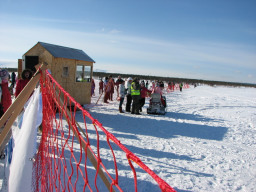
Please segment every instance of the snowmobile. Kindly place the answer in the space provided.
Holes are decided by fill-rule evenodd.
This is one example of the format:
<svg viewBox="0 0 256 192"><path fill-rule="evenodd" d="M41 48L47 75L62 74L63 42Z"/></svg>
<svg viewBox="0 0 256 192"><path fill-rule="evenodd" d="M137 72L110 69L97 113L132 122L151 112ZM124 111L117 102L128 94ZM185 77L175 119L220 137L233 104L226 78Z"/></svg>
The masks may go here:
<svg viewBox="0 0 256 192"><path fill-rule="evenodd" d="M149 103L149 107L147 109L147 113L150 114L159 114L163 115L167 112L165 111L166 105L166 100L165 96L161 96L161 94L157 93L153 93L152 95L151 93L151 98Z"/></svg>

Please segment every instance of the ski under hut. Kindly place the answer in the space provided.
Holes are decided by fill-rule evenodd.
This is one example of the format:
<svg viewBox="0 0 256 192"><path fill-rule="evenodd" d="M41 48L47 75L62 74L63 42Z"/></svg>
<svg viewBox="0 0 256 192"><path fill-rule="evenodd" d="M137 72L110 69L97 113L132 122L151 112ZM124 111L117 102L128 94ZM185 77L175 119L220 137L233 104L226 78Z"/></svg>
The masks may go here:
<svg viewBox="0 0 256 192"><path fill-rule="evenodd" d="M19 69L22 64L22 66L22 71L28 68L35 71L35 67L34 66L40 63L45 62L48 64L48 68L51 74L58 83L78 102L82 105L91 103L91 82L93 70L93 65L95 61L87 55L84 51L77 49L50 44L42 42L39 42L24 54L22 59L22 63L19 60Z"/></svg>

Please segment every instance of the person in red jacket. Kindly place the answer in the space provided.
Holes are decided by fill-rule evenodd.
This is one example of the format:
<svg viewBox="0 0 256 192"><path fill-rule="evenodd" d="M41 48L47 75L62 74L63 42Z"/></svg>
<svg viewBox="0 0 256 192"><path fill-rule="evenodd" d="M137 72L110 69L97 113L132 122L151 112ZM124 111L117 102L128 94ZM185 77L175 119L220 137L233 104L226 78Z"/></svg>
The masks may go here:
<svg viewBox="0 0 256 192"><path fill-rule="evenodd" d="M100 79L99 86L99 94L102 94L103 92L103 83L102 79Z"/></svg>
<svg viewBox="0 0 256 192"><path fill-rule="evenodd" d="M152 92L153 91L148 90L145 86L145 84L143 80L141 83L141 91L140 106L140 112L142 112L142 107L143 107L145 103L145 98L148 97L146 96Z"/></svg>
<svg viewBox="0 0 256 192"><path fill-rule="evenodd" d="M7 70L5 69L0 69L0 119L2 116L7 110L12 103L10 91L9 93L8 83L9 79L9 74ZM0 152L0 159L4 159L5 157L4 149L1 149ZM2 130L2 126L0 129L0 133ZM5 144L2 145L5 146Z"/></svg>
<svg viewBox="0 0 256 192"><path fill-rule="evenodd" d="M1 95L0 99L0 103L2 106L3 113L7 110L12 103L10 91L9 93L8 83L9 79L9 74L7 70L5 69L0 69L0 97Z"/></svg>
<svg viewBox="0 0 256 192"><path fill-rule="evenodd" d="M33 74L31 70L27 69L25 69L22 73L21 77L23 78L21 80L20 78L17 82L16 86L15 97L17 97L29 81L31 79Z"/></svg>
<svg viewBox="0 0 256 192"><path fill-rule="evenodd" d="M111 100L112 101L114 90L114 82L111 75L110 75L107 80L105 88L104 103L109 103L108 100Z"/></svg>
<svg viewBox="0 0 256 192"><path fill-rule="evenodd" d="M109 78L110 87L110 91L109 98L112 102L113 101L114 87L115 87L114 78L113 80L112 76L109 76L112 78Z"/></svg>

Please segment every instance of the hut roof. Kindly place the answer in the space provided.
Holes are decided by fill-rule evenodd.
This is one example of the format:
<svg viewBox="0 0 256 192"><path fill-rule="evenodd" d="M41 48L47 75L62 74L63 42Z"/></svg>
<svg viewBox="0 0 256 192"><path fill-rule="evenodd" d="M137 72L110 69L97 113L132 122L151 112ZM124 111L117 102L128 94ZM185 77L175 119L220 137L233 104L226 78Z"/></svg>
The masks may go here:
<svg viewBox="0 0 256 192"><path fill-rule="evenodd" d="M94 62L95 64L95 61L87 55L84 51L77 49L55 45L42 42L37 42L41 45L55 57L65 58L70 59L81 60L85 61Z"/></svg>

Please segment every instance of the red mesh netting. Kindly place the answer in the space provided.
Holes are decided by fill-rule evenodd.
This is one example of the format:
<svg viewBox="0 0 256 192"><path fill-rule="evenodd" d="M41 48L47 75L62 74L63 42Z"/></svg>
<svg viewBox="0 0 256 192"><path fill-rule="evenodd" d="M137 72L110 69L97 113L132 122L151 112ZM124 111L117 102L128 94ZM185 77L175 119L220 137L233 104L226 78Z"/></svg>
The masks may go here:
<svg viewBox="0 0 256 192"><path fill-rule="evenodd" d="M46 71L41 77L40 81L43 101L43 113L42 134L40 143L33 170L34 178L33 185L34 191L114 191L127 191L127 186L134 186L134 191L139 191L140 187L140 183L137 178L140 172L147 172L159 187L160 191L166 191L171 192L176 191L150 169L135 155L130 151L113 135L109 132L78 103L54 80L50 74ZM107 157L101 158L101 154L107 154ZM122 175L118 172L122 169Z"/></svg>

